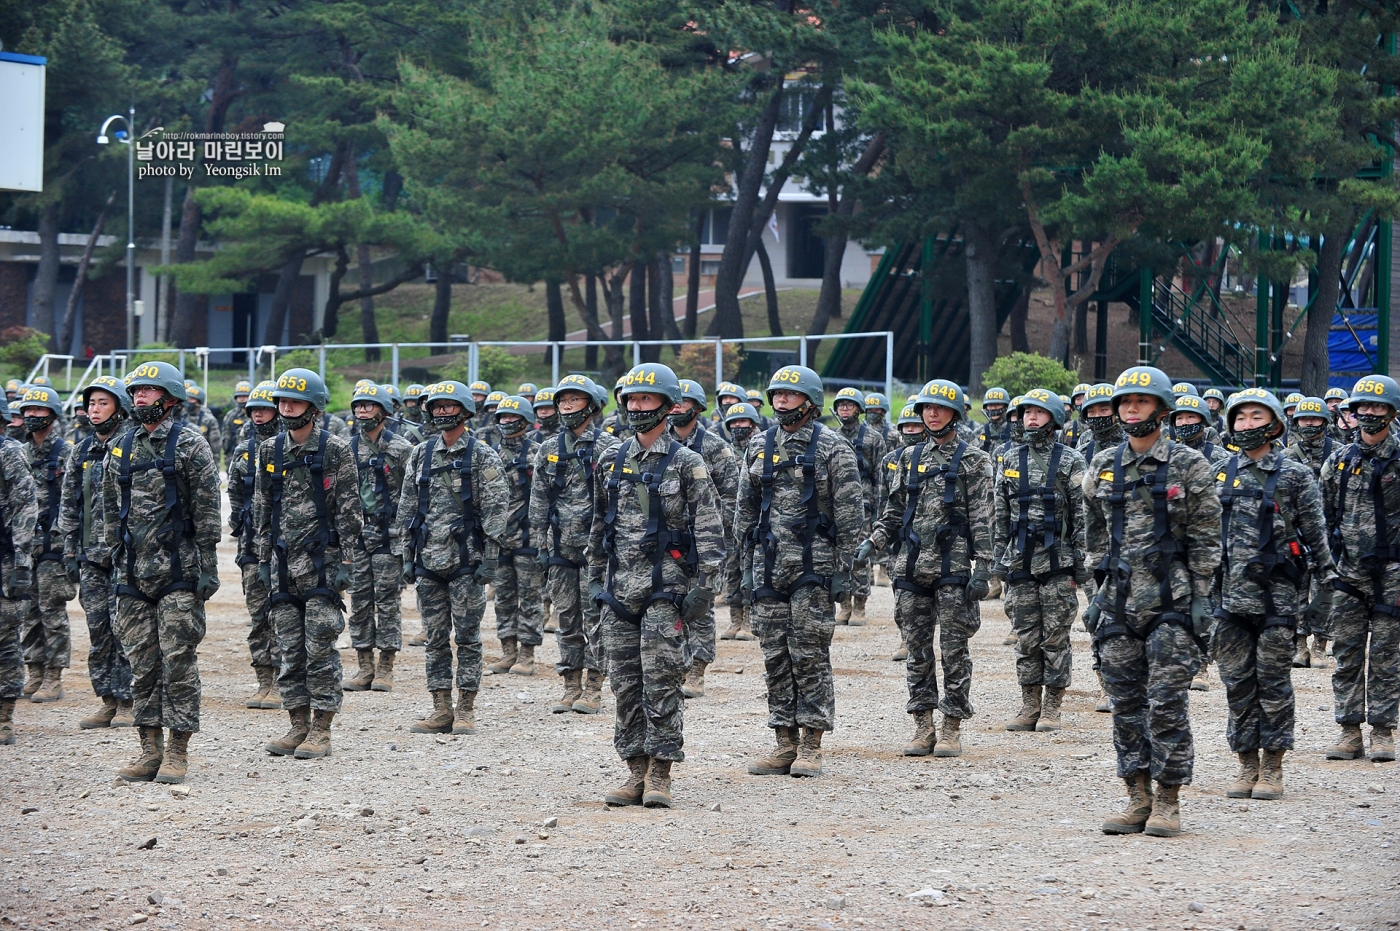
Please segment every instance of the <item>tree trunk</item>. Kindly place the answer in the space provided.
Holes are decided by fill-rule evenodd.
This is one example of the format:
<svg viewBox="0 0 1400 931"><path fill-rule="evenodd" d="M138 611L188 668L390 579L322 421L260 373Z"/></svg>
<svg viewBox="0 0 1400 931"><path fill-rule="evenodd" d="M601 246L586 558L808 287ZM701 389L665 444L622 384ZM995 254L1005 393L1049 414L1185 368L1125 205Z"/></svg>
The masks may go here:
<svg viewBox="0 0 1400 931"><path fill-rule="evenodd" d="M174 313L169 322L169 343L181 347L192 347L195 341L194 335L199 314L207 307L207 296L188 292L181 287L177 295ZM175 264L194 262L202 212L194 197L195 189L191 184L187 188L182 208L180 226L175 255ZM280 324L277 333L281 333Z"/></svg>
<svg viewBox="0 0 1400 931"><path fill-rule="evenodd" d="M737 190L726 241L716 280L714 318L706 334L726 338L743 338L743 324L738 294L746 268L746 249L749 235L765 174L774 131L780 115L783 92L782 79L779 75L777 85L759 116L754 135L754 142L744 162L742 172L737 181Z"/></svg>
<svg viewBox="0 0 1400 931"><path fill-rule="evenodd" d="M995 359L997 346L997 323L994 288L994 277L998 248L995 232L980 223L963 223L970 323L969 381L971 393L979 396L983 390L982 376Z"/></svg>
<svg viewBox="0 0 1400 931"><path fill-rule="evenodd" d="M263 345L277 345L281 343L294 287L299 276L303 257L299 254L284 263L280 270L263 336Z"/></svg>
<svg viewBox="0 0 1400 931"><path fill-rule="evenodd" d="M448 326L452 295L452 277L449 270L454 263L449 261L445 268L439 268L435 289L435 298L430 323L429 342L444 344L448 342Z"/></svg>
<svg viewBox="0 0 1400 931"><path fill-rule="evenodd" d="M661 305L665 309L662 319L667 338L677 340L684 339L674 314L674 272L672 254L662 249L656 255L658 292ZM672 352L679 353L680 347L675 345Z"/></svg>
<svg viewBox="0 0 1400 931"><path fill-rule="evenodd" d="M1010 314L1009 323L1011 346L1012 351L1027 353L1031 352L1026 327L1031 292L1028 285L1022 292Z"/></svg>
<svg viewBox="0 0 1400 931"><path fill-rule="evenodd" d="M164 341L168 339L170 311L171 283L169 274L162 274L157 283L157 301L156 324L154 332L154 341ZM174 177L166 176L164 187L161 250L161 267L170 265Z"/></svg>
<svg viewBox="0 0 1400 931"><path fill-rule="evenodd" d="M69 295L56 344L61 353L67 353L73 342L77 310L83 291L92 255L105 223L110 208L115 200L116 190L114 189L101 209L81 257L73 285Z"/></svg>
<svg viewBox="0 0 1400 931"><path fill-rule="evenodd" d="M585 290L585 300L586 314L595 325L598 321L598 305L597 276L591 272L586 275ZM598 347L594 345L588 345L585 350L585 368L589 371L597 371L598 359ZM590 331L594 328L590 324L588 327Z"/></svg>
<svg viewBox="0 0 1400 931"><path fill-rule="evenodd" d="M646 297L647 262L637 261L633 264L628 284L628 297L631 325L631 339L636 340L646 340L650 338ZM640 350L640 356L643 361L654 361L651 357L651 350L655 347L643 346Z"/></svg>
<svg viewBox="0 0 1400 931"><path fill-rule="evenodd" d="M617 269L612 275L603 277L604 298L608 308L612 341L624 340L624 278L629 274L630 266L625 265ZM624 368L623 346L609 346L606 355L606 364L602 371L604 381L615 380Z"/></svg>
<svg viewBox="0 0 1400 931"><path fill-rule="evenodd" d="M60 264L59 232L60 226L58 207L56 203L45 204L39 216L38 231L40 242L40 258L36 272L34 288L34 308L32 318L33 328L49 337L51 352L56 329L55 304Z"/></svg>
<svg viewBox="0 0 1400 931"><path fill-rule="evenodd" d="M768 324L771 336L784 336L779 310L775 281L770 259L766 249L766 245L760 241L756 252L760 265L765 291L765 296Z"/></svg>
<svg viewBox="0 0 1400 931"><path fill-rule="evenodd" d="M1318 259L1317 293L1307 314L1300 383L1300 389L1303 395L1321 397L1327 388L1330 365L1328 353L1328 338L1333 316L1338 305L1340 290L1340 277L1347 234L1355 221L1354 211L1345 211L1345 215L1324 233Z"/></svg>
<svg viewBox="0 0 1400 931"><path fill-rule="evenodd" d="M373 296L365 295L360 298L360 320L362 333L361 338L364 343L376 343L380 342ZM372 258L369 246L361 242L357 248L358 277L361 291L369 291L373 286L373 277ZM375 347L369 347L365 349L366 362L379 362L382 357L381 349Z"/></svg>
<svg viewBox="0 0 1400 931"><path fill-rule="evenodd" d="M698 296L700 288L701 239L707 210L702 209L699 213L689 255L687 274L687 293L685 313L684 333L686 339L695 339L698 325Z"/></svg>
<svg viewBox="0 0 1400 931"><path fill-rule="evenodd" d="M566 322L561 283L556 280L547 280L545 284L548 322L548 339L552 342L562 342L566 335ZM544 361L547 365L552 364L553 356L552 347L546 347L544 354ZM594 311L596 314L596 296L594 302Z"/></svg>
<svg viewBox="0 0 1400 931"><path fill-rule="evenodd" d="M1088 352L1087 325L1088 313L1088 302L1084 301L1077 305L1075 309L1074 338L1074 353L1084 354Z"/></svg>

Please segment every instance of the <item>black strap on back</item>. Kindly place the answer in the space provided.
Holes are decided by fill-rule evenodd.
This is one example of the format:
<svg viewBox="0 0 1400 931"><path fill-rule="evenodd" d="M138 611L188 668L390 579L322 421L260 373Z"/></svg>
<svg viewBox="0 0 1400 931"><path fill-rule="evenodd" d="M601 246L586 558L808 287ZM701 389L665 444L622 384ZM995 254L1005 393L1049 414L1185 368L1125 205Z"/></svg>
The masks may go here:
<svg viewBox="0 0 1400 931"><path fill-rule="evenodd" d="M38 560L63 560L63 546L55 548L52 543L52 531L59 517L62 492L60 476L60 466L71 444L57 436L44 463L43 480L47 494L47 506L39 512L36 532L41 542Z"/></svg>
<svg viewBox="0 0 1400 931"><path fill-rule="evenodd" d="M1062 565L1059 558L1059 550L1065 534L1061 532L1063 525L1059 519L1059 465L1064 446L1057 442L1052 447L1046 474L1046 484L1036 487L1029 485L1028 469L1030 450L1026 444L1020 447L1017 503L1019 508L1015 522L1010 529L1010 535L1016 539L1022 558L1021 567L1008 574L1008 581L1017 582L1032 580L1045 585L1052 577L1073 573L1073 565ZM1031 571L1032 558L1039 547L1048 551L1051 564L1048 572L1038 576ZM1038 542L1034 537L1029 514L1031 504L1039 498L1043 511Z"/></svg>
<svg viewBox="0 0 1400 931"><path fill-rule="evenodd" d="M870 466L866 459L864 449L864 442L866 435L866 424L862 421L859 425L852 444L856 455L858 474L863 484L871 480L870 471Z"/></svg>
<svg viewBox="0 0 1400 931"><path fill-rule="evenodd" d="M254 430L254 435L250 437L244 449L248 464L241 481L241 488L243 495L243 502L235 519L234 532L239 541L236 563L241 567L259 562L259 558L254 548L254 529L253 509L258 462L257 452L259 443L259 438Z"/></svg>
<svg viewBox="0 0 1400 931"><path fill-rule="evenodd" d="M331 523L326 497L325 467L325 453L329 431L324 429L320 431L316 452L285 460L286 433L279 433L275 439L272 465L271 532L276 570L276 587L269 599L269 604L291 603L304 610L306 602L314 597L323 597L344 609L341 597L326 581L326 556L328 548L339 545L339 539ZM290 547L282 532L282 510L285 497L287 471L306 468L316 517L317 531L307 542L306 553L311 556L317 575L317 583L302 599L295 596L290 592L289 567Z"/></svg>
<svg viewBox="0 0 1400 931"><path fill-rule="evenodd" d="M162 457L135 464L137 430L141 427L133 427L122 441L123 455L117 481L121 492L119 515L119 532L127 557L127 583L115 585L115 593L136 598L153 606L168 593L180 590L194 591L196 581L185 576L180 555L180 541L194 536L193 520L186 515L177 480L177 442L184 423L173 422L167 437ZM139 577L136 566L135 539L129 524L133 473L159 469L164 481L164 509L167 520L156 533L156 540L170 555L172 581L153 596L148 595L135 583Z"/></svg>
<svg viewBox="0 0 1400 931"><path fill-rule="evenodd" d="M942 500L945 523L937 528L935 540L939 548L942 561L938 587L952 585L963 587L967 585L969 576L951 576L952 552L955 540L960 537L966 541L969 559L973 559L971 527L967 520L965 504L962 516L953 516L957 495L957 486L962 458L968 447L966 443L960 440L948 462L939 467L938 472L943 481Z"/></svg>
<svg viewBox="0 0 1400 931"><path fill-rule="evenodd" d="M1240 616L1222 609L1219 616L1233 623L1252 628L1256 636L1266 628L1272 626L1295 627L1294 617L1278 617L1271 587L1274 579L1281 576L1297 588L1303 584L1303 571L1288 556L1279 551L1279 544L1274 535L1274 515L1280 511L1276 499L1276 488L1282 469L1277 469L1268 473L1261 486L1247 489L1236 486L1236 479L1241 465L1240 454L1236 453L1225 466L1223 484L1219 492L1222 508L1222 577L1229 582L1230 525L1239 502L1245 499L1256 501L1257 534L1255 551L1251 556L1246 567L1246 575L1260 586L1265 613L1262 623L1255 625ZM1285 547L1297 548L1299 559L1303 555L1297 541L1285 541Z"/></svg>
<svg viewBox="0 0 1400 931"><path fill-rule="evenodd" d="M672 601L679 608L684 598L682 594L664 591L663 569L665 557L669 556L684 565L691 575L698 563L694 538L688 525L680 529L671 528L666 518L660 491L662 481L681 444L663 435L669 446L659 463L652 469L645 471L629 467L627 454L630 440L619 445L610 473L605 482L608 500L602 544L609 561L605 589L598 597L629 624L638 624L648 605L660 600ZM616 522L622 485L625 480L631 487L641 483L647 496L647 525L639 546L652 562L651 592L640 613L630 612L614 594L615 576L618 565L616 541Z"/></svg>
<svg viewBox="0 0 1400 931"><path fill-rule="evenodd" d="M921 462L926 443L922 442L902 452L896 467L906 468L908 475L906 482L906 504L903 512L898 536L892 545L892 555L897 557L901 549L907 550L903 572L892 579L894 590L910 591L920 596L936 597L937 587L923 586L913 580L916 564L922 549L922 538L914 529L919 501L923 487L923 474ZM904 462L904 455L908 455L908 463Z"/></svg>
<svg viewBox="0 0 1400 931"><path fill-rule="evenodd" d="M1109 576L1114 578L1116 600L1112 618L1105 619L1096 630L1096 643L1101 643L1111 637L1124 635L1145 641L1161 623L1175 623L1187 630L1204 654L1207 646L1195 633L1189 615L1178 611L1171 587L1171 563L1176 560L1185 564L1188 546L1171 532L1167 502L1168 468L1176 443L1168 440L1168 454L1155 470L1131 482L1125 480L1123 457L1129 443L1125 440L1118 445L1114 456L1109 549L1095 573L1098 584L1102 586ZM1159 612L1147 620L1147 627L1140 636L1126 621L1126 606L1131 577L1131 566L1122 556L1127 500L1141 489L1146 489L1153 508L1153 544L1144 552L1146 567L1159 586Z"/></svg>
<svg viewBox="0 0 1400 931"><path fill-rule="evenodd" d="M356 430L351 439L353 457L360 475L370 471L374 483L373 492L379 504L374 520L379 537L379 545L385 550L390 549L390 530L397 518L397 489L393 488L389 481L390 468L385 460L385 456L377 448L362 462L359 454L361 434ZM386 422L382 428L381 443L387 446L396 435Z"/></svg>
<svg viewBox="0 0 1400 931"><path fill-rule="evenodd" d="M433 457L440 435L434 435L425 441L422 465L417 481L418 494L417 508L409 526L408 562L413 568L414 577L422 576L444 585L459 577L474 574L481 561L471 561L473 544L478 553L484 552L485 539L474 502L474 484L472 462L474 458L476 439L467 432L467 445L462 457L433 467ZM433 476L454 471L458 476L459 515L452 528L453 535L459 546L458 568L450 575L445 576L427 569L422 562L422 551L427 539L427 521Z"/></svg>
<svg viewBox="0 0 1400 931"><path fill-rule="evenodd" d="M1357 563L1368 570L1372 580L1372 590L1369 598L1353 586L1340 580L1334 582L1334 589L1352 595L1367 604L1370 612L1400 618L1400 607L1388 603L1385 594L1385 572L1389 563L1400 561L1400 547L1392 543L1384 498L1383 477L1386 471L1400 461L1400 452L1386 460L1373 459L1369 490L1372 502L1375 532L1373 549L1368 553L1360 554ZM1342 476L1339 483L1338 510L1345 508L1350 475L1359 473L1362 456L1359 444L1354 444L1351 453L1341 463ZM1332 530L1331 542L1334 553L1339 560L1345 553L1345 540L1341 532L1341 519Z"/></svg>
<svg viewBox="0 0 1400 931"><path fill-rule="evenodd" d="M90 434L82 439L76 446L73 456L74 467L81 470L79 493L76 504L78 533L81 537L87 519L89 502L88 468L95 462L100 462L108 455L105 448L97 446L95 434ZM80 563L90 563L84 547L77 557ZM100 513L100 503L97 509Z"/></svg>
<svg viewBox="0 0 1400 931"><path fill-rule="evenodd" d="M583 566L561 555L561 523L558 512L558 502L565 486L570 461L577 460L585 473L588 501L592 503L594 495L594 454L596 443L602 431L595 425L581 437L577 437L567 428L561 428L558 434L559 440L556 465L552 480L548 487L548 507L547 518L551 534L551 544L548 565L559 565L578 570Z"/></svg>
<svg viewBox="0 0 1400 931"><path fill-rule="evenodd" d="M1010 420L1008 416L1003 422L999 431L995 432L995 425L989 421L985 424L982 433L981 447L984 452L991 453L995 447L1009 440Z"/></svg>
<svg viewBox="0 0 1400 931"><path fill-rule="evenodd" d="M507 470L514 469L516 477L515 483L518 488L523 489L527 504L520 516L521 546L510 550L503 550L501 556L510 559L523 558L534 559L538 553L538 547L532 546L528 508L528 499L533 473L532 440L527 434L521 444L521 448L516 458L504 464Z"/></svg>
<svg viewBox="0 0 1400 931"><path fill-rule="evenodd" d="M768 598L788 603L800 588L816 585L830 590L831 577L817 574L814 570L812 544L818 533L835 542L834 522L821 509L816 487L816 453L822 425L814 421L812 425L812 435L802 455L779 462L776 452L777 425L765 431L759 517L746 542L750 547L761 546L764 554L763 579L753 593L753 599ZM772 499L777 470L802 469L802 503L805 512L804 519L788 526L803 542L803 572L785 591L774 587L773 574L777 551L777 538L772 529Z"/></svg>

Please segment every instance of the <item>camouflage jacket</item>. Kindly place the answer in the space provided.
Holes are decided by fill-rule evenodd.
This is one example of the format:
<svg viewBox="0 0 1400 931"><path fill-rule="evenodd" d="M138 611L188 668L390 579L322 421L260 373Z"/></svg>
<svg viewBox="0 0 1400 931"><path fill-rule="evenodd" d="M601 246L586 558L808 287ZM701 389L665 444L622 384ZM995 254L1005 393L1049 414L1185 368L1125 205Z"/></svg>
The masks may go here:
<svg viewBox="0 0 1400 931"><path fill-rule="evenodd" d="M514 438L503 437L499 451L509 495L507 525L501 539L503 549L537 548L543 535L529 521L535 460L541 444L533 436L533 431L528 431ZM521 558L533 558L532 554L521 554Z"/></svg>
<svg viewBox="0 0 1400 931"><path fill-rule="evenodd" d="M251 423L251 419L244 404L236 404L227 411L220 426L222 449L227 459L231 459L236 447L244 436L245 428Z"/></svg>
<svg viewBox="0 0 1400 931"><path fill-rule="evenodd" d="M1110 438L1103 441L1098 440L1092 430L1086 428L1081 435L1077 449L1087 463L1091 463L1098 452L1107 449L1112 449L1127 439L1120 425L1115 424Z"/></svg>
<svg viewBox="0 0 1400 931"><path fill-rule="evenodd" d="M185 421L200 433L210 445L211 451L215 452L215 460L217 461L217 452L223 448L222 430L218 420L209 410L201 405L198 409L198 416L188 416Z"/></svg>
<svg viewBox="0 0 1400 931"><path fill-rule="evenodd" d="M30 470L27 456L21 442L6 436L0 438L0 559L9 557L15 566L32 566L32 546L38 511L37 494L34 480Z"/></svg>
<svg viewBox="0 0 1400 931"><path fill-rule="evenodd" d="M989 422L978 425L975 439L968 444L975 445L984 452L991 454L1000 446L1010 441L1010 418L1004 417L999 425Z"/></svg>
<svg viewBox="0 0 1400 931"><path fill-rule="evenodd" d="M503 435L498 425L494 423L489 423L478 431L475 427L472 431L474 436L481 442L485 443L495 450L499 453L503 439Z"/></svg>
<svg viewBox="0 0 1400 931"><path fill-rule="evenodd" d="M32 545L36 555L43 551L63 552L64 544L60 526L61 496L72 448L56 425L42 444L36 447L31 437L24 442L23 447L27 455L37 494L37 525ZM48 529L48 540L42 538L45 525ZM52 465L52 481L48 480Z"/></svg>
<svg viewBox="0 0 1400 931"><path fill-rule="evenodd" d="M240 566L260 561L256 545L256 522L253 511L256 495L256 483L259 470L257 461L259 442L254 438L247 438L235 445L227 459L227 491L230 504L230 532L238 542L238 562ZM252 431L252 421L248 420L243 429Z"/></svg>
<svg viewBox="0 0 1400 931"><path fill-rule="evenodd" d="M416 445L422 442L429 435L434 435L441 432L435 428L430 429L422 424L401 415L397 415L386 419L386 424L411 445Z"/></svg>
<svg viewBox="0 0 1400 931"><path fill-rule="evenodd" d="M904 450L891 474L885 508L870 536L877 552L901 540L901 531L906 529L922 541L911 573L906 570L910 547L902 545L892 565L892 573L930 587L939 584L944 577L971 577L973 561L990 560L993 555L993 528L994 514L992 461L989 455L978 448L951 437L941 444L930 438L923 444L921 454L916 461L917 445ZM911 476L917 471L920 487L913 515L907 522L904 517L909 504ZM944 556L936 541L940 529L951 526L956 529L948 539L947 570L944 569ZM954 476L944 476L942 469L951 466L960 442L963 450ZM944 506L946 479L952 479L954 494L951 504Z"/></svg>
<svg viewBox="0 0 1400 931"><path fill-rule="evenodd" d="M851 446L856 455L857 467L861 482L863 510L867 524L875 518L874 507L877 495L877 484L879 480L879 465L888 449L882 430L867 425L861 417L849 427L843 424L838 425L838 432Z"/></svg>
<svg viewBox="0 0 1400 931"><path fill-rule="evenodd" d="M1359 442L1336 447L1323 466L1320 480L1327 526L1332 529L1332 553L1339 577L1368 593L1371 589L1371 555L1375 548L1400 548L1400 445L1392 428L1384 440L1373 448ZM1374 484L1378 487L1382 509L1387 521L1386 540L1377 539Z"/></svg>
<svg viewBox="0 0 1400 931"><path fill-rule="evenodd" d="M1202 435L1197 442L1185 442L1184 444L1202 455L1212 467L1227 461L1233 453L1218 439L1214 441L1210 440L1207 433Z"/></svg>
<svg viewBox="0 0 1400 931"><path fill-rule="evenodd" d="M499 457L490 447L464 432L452 446L446 448L441 434L415 447L407 462L398 507L399 536L406 560L416 548L416 563L431 572L446 578L487 558L498 558L500 543L506 528L509 493ZM464 533L466 516L462 507L463 476L457 466L465 462L470 444L471 502L477 533ZM431 455L430 476L423 516L419 517L421 495L420 482L427 456ZM422 528L415 534L411 528L417 518Z"/></svg>
<svg viewBox="0 0 1400 931"><path fill-rule="evenodd" d="M1004 455L994 480L995 525L994 534L995 573L1006 577L1024 568L1025 546L1030 548L1030 571L1039 578L1056 569L1067 569L1082 577L1085 569L1083 509L1083 474L1086 466L1081 454L1065 445L1048 443L1015 445ZM1053 512L1050 519L1055 548L1054 560L1045 544L1046 502L1041 490L1053 485ZM1055 444L1060 447L1056 475L1047 475ZM1021 488L1025 482L1025 499Z"/></svg>
<svg viewBox="0 0 1400 931"><path fill-rule="evenodd" d="M774 468L768 526L773 538L774 567L771 585L785 591L803 574L804 552L809 546L813 571L825 577L848 569L865 527L860 480L852 447L836 432L823 427L815 445L814 484L819 511L830 532L807 534L807 507L803 500L804 470L800 467ZM740 474L734 539L741 540L741 570L753 573L756 587L770 583L763 574L766 560L764 541L758 538L763 492L764 459L770 434L777 464L805 456L816 425L809 422L792 434L777 425L751 437L744 454Z"/></svg>
<svg viewBox="0 0 1400 931"><path fill-rule="evenodd" d="M1311 441L1296 438L1287 448L1286 453L1287 457L1308 467L1315 479L1319 479L1324 463L1334 450L1344 445L1327 432L1321 437Z"/></svg>
<svg viewBox="0 0 1400 931"><path fill-rule="evenodd" d="M533 428L530 434L535 443L540 444L547 440L552 438L557 435L560 429L557 425L553 429L548 429L541 425Z"/></svg>
<svg viewBox="0 0 1400 931"><path fill-rule="evenodd" d="M320 427L327 430L334 436L341 438L348 443L351 437L351 431L347 421L337 414L326 412L321 416Z"/></svg>
<svg viewBox="0 0 1400 931"><path fill-rule="evenodd" d="M1218 491L1222 503L1223 561L1218 595L1221 606L1231 613L1245 615L1296 616L1308 602L1307 570L1314 569L1318 583L1329 587L1336 571L1329 551L1320 491L1307 468L1274 448L1255 463L1245 454L1236 454L1215 467ZM1271 510L1273 557L1292 563L1294 582L1284 570L1263 577L1257 559L1261 555L1260 496L1271 473L1278 473L1273 494L1275 505ZM1265 596L1263 585L1268 584L1269 600ZM1226 486L1233 466L1232 484Z"/></svg>
<svg viewBox="0 0 1400 931"><path fill-rule="evenodd" d="M1166 505L1168 534L1173 537L1184 558L1172 559L1167 569L1172 599L1178 612L1188 612L1190 595L1208 597L1221 555L1221 513L1214 472L1201 454L1160 434L1158 440L1144 453L1136 454L1126 440L1119 446L1098 450L1086 471L1083 488L1085 509L1086 561L1098 577L1110 554L1115 460L1121 448L1125 494L1123 535L1119 555L1130 571L1125 611L1130 617L1147 619L1165 611L1159 583L1148 566L1156 562L1158 543L1154 538L1154 503L1146 489L1128 491L1132 483L1166 463ZM1119 587L1114 573L1109 572L1098 580L1101 604L1106 614L1114 612Z"/></svg>
<svg viewBox="0 0 1400 931"><path fill-rule="evenodd" d="M596 498L597 466L618 448L617 438L590 425L579 439L570 430L562 430L554 437L541 444L536 455L529 509L530 526L535 530L537 543L554 555L582 565L589 541ZM592 444L592 457L585 466L576 458L561 459L562 456L573 456L580 443ZM552 499L558 540L551 522L551 503Z"/></svg>
<svg viewBox="0 0 1400 931"><path fill-rule="evenodd" d="M64 555L80 557L104 567L111 567L111 555L103 528L102 477L111 442L120 432L114 432L105 440L95 434L72 447L63 479L62 496L58 529L65 542Z"/></svg>
<svg viewBox="0 0 1400 931"><path fill-rule="evenodd" d="M962 417L958 420L955 428L959 438L970 445L974 444L977 440L981 431L982 424Z"/></svg>
<svg viewBox="0 0 1400 931"><path fill-rule="evenodd" d="M165 457L169 436L176 425L167 417L152 432L140 425L121 428L102 467L103 532L112 558L115 583L133 586L152 596L172 582L172 553L161 542L168 537L171 518L166 501L166 480L160 468L148 467ZM185 525L177 530L181 576L192 582L200 572L199 552L212 553L221 536L219 479L211 448L196 429L183 424L175 441L174 460L175 487ZM125 465L131 469L127 529L131 546L123 545L122 508L124 495L119 479Z"/></svg>
<svg viewBox="0 0 1400 931"><path fill-rule="evenodd" d="M725 528L732 528L738 490L739 462L731 445L698 420L695 427L686 439L674 437L679 442L702 457L716 493L716 500Z"/></svg>
<svg viewBox="0 0 1400 931"><path fill-rule="evenodd" d="M404 480L405 466L415 446L402 436L386 421L382 426L377 440L371 440L358 431L351 437L350 445L358 476L358 495L363 509L365 531L360 541L364 550L371 553L386 550L395 553L400 552L399 528L397 520L397 507Z"/></svg>
<svg viewBox="0 0 1400 931"><path fill-rule="evenodd" d="M622 419L621 411L615 410L602 419L599 426L602 431L620 440L631 435L631 430Z"/></svg>
<svg viewBox="0 0 1400 931"><path fill-rule="evenodd" d="M288 432L262 441L258 448L258 476L255 487L254 515L259 562L272 563L275 545L286 544L288 578L317 580L313 550L322 529L317 510L308 458L318 453L324 431L319 422L314 422L305 443L296 444ZM350 560L350 547L361 538L364 516L358 493L358 475L348 442L333 434L326 436L321 480L326 518L332 541L322 559L328 579L335 574L336 563ZM281 460L283 484L278 521L281 541L273 539L273 497L278 460L276 450L279 440L282 445ZM279 569L274 563L273 578L276 587Z"/></svg>
<svg viewBox="0 0 1400 931"><path fill-rule="evenodd" d="M701 575L712 590L722 584L719 574L725 555L724 533L712 481L701 455L677 442L669 431L663 431L649 449L644 449L635 436L614 447L598 462L594 492L594 508L587 553L588 580L607 584L613 595L632 611L642 611L650 595L662 590L682 593ZM665 530L691 538L687 541L673 537L669 545L660 546L646 534L654 507L664 516ZM624 475L656 474L669 454L671 459L659 473L655 496L642 483L625 480ZM661 588L654 585L655 560L660 560ZM619 452L625 456L621 475L616 473ZM686 564L693 551L694 565ZM616 489L608 487L616 479ZM616 511L609 514L615 500Z"/></svg>

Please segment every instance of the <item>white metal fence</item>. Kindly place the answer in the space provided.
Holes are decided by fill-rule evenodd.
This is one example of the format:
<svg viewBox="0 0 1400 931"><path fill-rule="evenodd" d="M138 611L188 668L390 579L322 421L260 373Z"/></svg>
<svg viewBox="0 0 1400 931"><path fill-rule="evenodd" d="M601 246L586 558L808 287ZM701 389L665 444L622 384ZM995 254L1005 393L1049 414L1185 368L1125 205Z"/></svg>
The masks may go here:
<svg viewBox="0 0 1400 931"><path fill-rule="evenodd" d="M70 409L77 403L80 391L96 377L105 374L122 377L133 360L168 359L187 375L191 359L201 378L207 396L210 353L246 353L248 380L255 381L258 368L266 364L270 378L276 375L278 357L297 351L310 351L318 354L320 375L326 377L328 352L377 348L389 358L392 384L399 385L402 366L418 357L402 355L403 350L428 349L467 354L469 381L478 381L481 347L529 347L540 353L549 352L553 384L564 374L563 361L564 352L613 347L629 348L633 366L641 362L643 346L674 347L700 345L714 348L715 385L724 381L724 347L795 345L799 364L808 365L809 342L850 339L880 339L885 343L884 392L894 395L894 333L890 331L827 334L820 337L792 336L733 339L557 341L468 341L392 343L323 344L251 347L201 347L185 349L116 350L93 358L75 382L72 376L73 356L46 354L34 367L29 377L42 373L48 375L53 362L66 364L66 383L63 389L70 392L67 404Z"/></svg>

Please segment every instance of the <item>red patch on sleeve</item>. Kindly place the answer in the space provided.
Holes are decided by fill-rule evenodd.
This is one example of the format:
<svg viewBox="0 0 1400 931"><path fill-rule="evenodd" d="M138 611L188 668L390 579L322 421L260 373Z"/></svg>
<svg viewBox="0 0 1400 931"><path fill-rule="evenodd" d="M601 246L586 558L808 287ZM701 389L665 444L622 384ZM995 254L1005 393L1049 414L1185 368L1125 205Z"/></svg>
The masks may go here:
<svg viewBox="0 0 1400 931"><path fill-rule="evenodd" d="M1166 496L1169 501L1178 497L1182 494L1182 487L1179 485L1169 485L1167 491Z"/></svg>
<svg viewBox="0 0 1400 931"><path fill-rule="evenodd" d="M330 490L332 487L332 480L329 478L324 478L323 481L323 486L325 490Z"/></svg>

